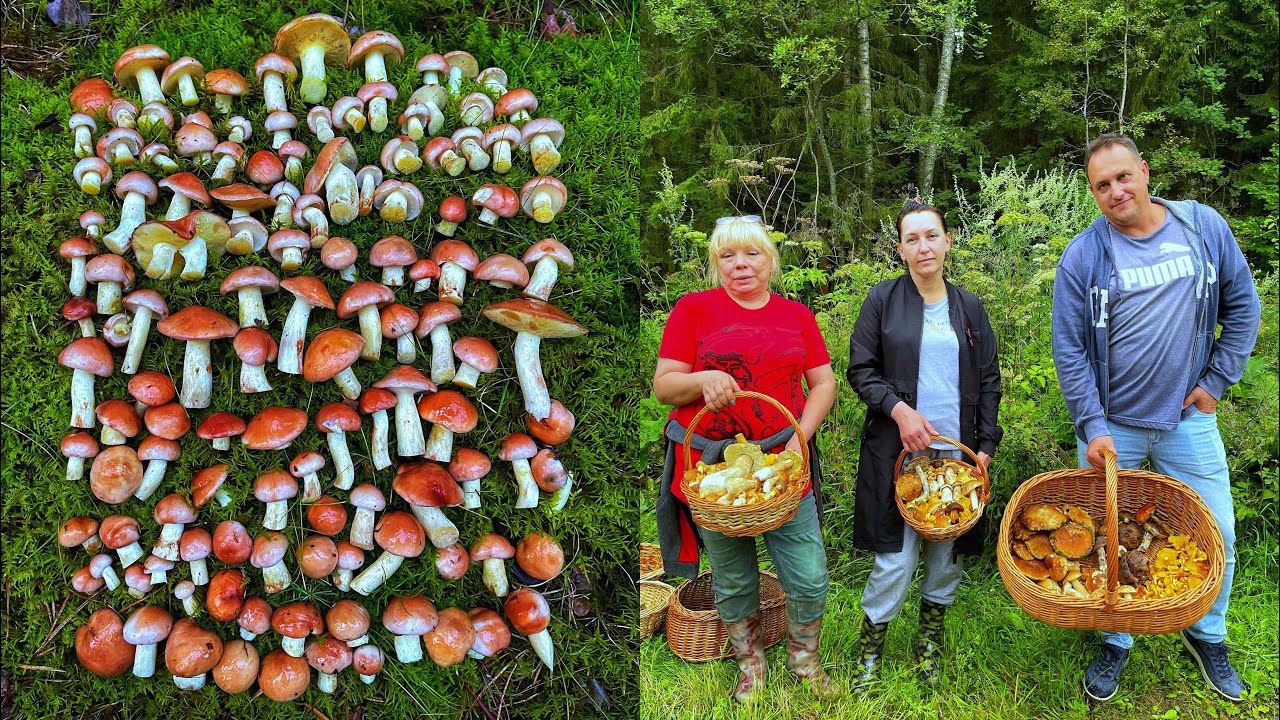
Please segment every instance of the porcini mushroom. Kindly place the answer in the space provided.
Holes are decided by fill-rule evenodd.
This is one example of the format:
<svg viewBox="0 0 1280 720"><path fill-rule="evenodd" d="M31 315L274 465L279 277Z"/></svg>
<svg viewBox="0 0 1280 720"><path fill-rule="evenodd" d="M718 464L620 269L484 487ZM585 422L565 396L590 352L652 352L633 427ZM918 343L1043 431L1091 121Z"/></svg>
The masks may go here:
<svg viewBox="0 0 1280 720"><path fill-rule="evenodd" d="M485 308L482 312L489 319L517 332L514 348L517 373L524 398L525 408L535 419L544 419L550 415L550 398L542 372L539 354L540 341L544 338L568 338L580 336L587 332L586 328L552 305L537 299L522 298L496 303Z"/></svg>
<svg viewBox="0 0 1280 720"><path fill-rule="evenodd" d="M197 690L204 686L206 672L214 668L222 656L224 650L222 640L214 633L201 627L189 618L183 618L175 622L166 644L165 651L166 663L176 686L182 689Z"/></svg>
<svg viewBox="0 0 1280 720"><path fill-rule="evenodd" d="M534 177L521 187L521 207L525 213L539 223L550 223L563 208L567 197L567 191L562 182L555 178L548 176Z"/></svg>
<svg viewBox="0 0 1280 720"><path fill-rule="evenodd" d="M156 327L163 334L173 339L186 341L183 376L179 397L183 406L190 409L209 407L212 388L212 360L210 350L210 341L234 337L238 329L236 323L220 313L205 306L189 306L160 321Z"/></svg>
<svg viewBox="0 0 1280 720"><path fill-rule="evenodd" d="M365 344L359 335L343 328L330 328L318 334L307 348L303 363L303 377L310 383L318 383L333 379L343 396L351 401L359 398L361 387L351 368L359 357Z"/></svg>
<svg viewBox="0 0 1280 720"><path fill-rule="evenodd" d="M384 514L374 530L374 538L384 551L376 560L351 581L350 588L362 595L367 595L387 581L401 565L405 557L418 557L424 548L426 539L422 528L413 516L402 511L394 511Z"/></svg>
<svg viewBox="0 0 1280 720"><path fill-rule="evenodd" d="M448 667L464 660L475 639L475 630L466 612L458 608L446 608L439 611L437 626L424 636L424 644L428 654L438 667Z"/></svg>
<svg viewBox="0 0 1280 720"><path fill-rule="evenodd" d="M478 414L474 406L462 394L452 390L441 390L419 400L418 411L422 419L433 423L432 431L428 439L424 457L441 462L449 462L452 456L453 438L454 433L466 433L474 429L478 419Z"/></svg>
<svg viewBox="0 0 1280 720"><path fill-rule="evenodd" d="M395 394L397 400L396 411L397 437L397 455L401 457L412 457L421 456L425 451L425 436L423 432L414 397L418 393L435 392L437 386L413 366L401 365L396 367L373 386L387 390Z"/></svg>
<svg viewBox="0 0 1280 720"><path fill-rule="evenodd" d="M500 456L502 460L512 462L513 472L517 481L518 495L515 505L515 509L527 509L537 507L539 498L537 484L533 477L529 461L537 455L538 449L532 438L523 433L512 433L503 441Z"/></svg>
<svg viewBox="0 0 1280 720"><path fill-rule="evenodd" d="M290 576L284 561L288 548L288 540L283 534L273 531L267 531L255 537L250 561L253 566L263 571L264 591L268 595L283 591L290 583Z"/></svg>
<svg viewBox="0 0 1280 720"><path fill-rule="evenodd" d="M354 467L346 441L346 433L359 431L360 419L356 411L341 403L332 403L320 409L315 418L316 427L322 432L327 434L327 441L335 471L335 487L345 490L350 488L354 481ZM360 396L358 385L354 393L349 399L353 400Z"/></svg>
<svg viewBox="0 0 1280 720"><path fill-rule="evenodd" d="M225 412L218 412L212 414L205 419L197 429L197 435L203 439L210 440L213 449L225 451L230 449L231 438L241 435L247 429L244 421L236 415Z"/></svg>
<svg viewBox="0 0 1280 720"><path fill-rule="evenodd" d="M307 415L305 411L294 408L270 406L257 413L249 422L241 438L242 443L250 450L274 450L286 448L306 427Z"/></svg>
<svg viewBox="0 0 1280 720"><path fill-rule="evenodd" d="M519 198L513 189L504 185L491 183L480 186L472 196L471 205L482 208L479 221L490 226L496 226L499 218L507 218L514 217L520 210Z"/></svg>
<svg viewBox="0 0 1280 720"><path fill-rule="evenodd" d="M516 550L507 539L495 533L489 533L479 537L471 549L471 563L482 563L483 581L485 587L497 597L505 597L508 593L509 588L504 561L513 558Z"/></svg>
<svg viewBox="0 0 1280 720"><path fill-rule="evenodd" d="M364 483L352 489L349 500L356 509L351 530L350 540L353 545L365 550L372 550L374 546L373 541L373 532L375 521L375 513L384 510L386 503L385 497L377 487L369 483Z"/></svg>
<svg viewBox="0 0 1280 720"><path fill-rule="evenodd" d="M253 489L255 497L266 505L262 526L269 530L282 530L288 522L288 500L296 496L298 492L297 480L284 471L274 470L259 476L254 482Z"/></svg>
<svg viewBox="0 0 1280 720"><path fill-rule="evenodd" d="M122 635L125 641L136 646L133 674L137 677L149 679L154 673L156 646L167 638L173 626L173 619L167 610L158 606L144 605L133 612L124 625Z"/></svg>
<svg viewBox="0 0 1280 720"><path fill-rule="evenodd" d="M203 65L193 57L184 56L168 65L164 70L161 77L161 88L165 95L172 97L176 95L181 104L188 107L194 106L199 103L199 98L196 92L195 81L205 78L205 71Z"/></svg>
<svg viewBox="0 0 1280 720"><path fill-rule="evenodd" d="M255 62L255 73L262 86L265 106L269 112L288 110L285 93L285 84L295 82L297 71L295 64L283 55L273 52L264 55Z"/></svg>
<svg viewBox="0 0 1280 720"><path fill-rule="evenodd" d="M314 503L322 497L322 488L317 474L325 466L325 460L320 453L313 451L303 451L292 460L289 467L289 472L296 478L302 480L303 486L301 499L302 503Z"/></svg>
<svg viewBox="0 0 1280 720"><path fill-rule="evenodd" d="M119 85L124 86L136 84L143 103L163 102L165 97L157 74L169 65L171 59L168 53L156 45L144 44L132 48L124 52L114 65L114 78Z"/></svg>
<svg viewBox="0 0 1280 720"><path fill-rule="evenodd" d="M388 602L382 616L382 622L387 631L395 636L394 644L397 660L405 665L420 661L423 656L423 647L422 636L434 629L438 621L438 613L433 604L425 597L421 595L393 596Z"/></svg>
<svg viewBox="0 0 1280 720"><path fill-rule="evenodd" d="M513 628L527 636L537 656L552 670L554 662L554 650L551 637L546 628L550 620L550 609L542 595L533 589L525 587L515 591L507 598L504 609L507 619Z"/></svg>
<svg viewBox="0 0 1280 720"><path fill-rule="evenodd" d="M268 332L258 327L246 327L235 336L233 347L241 362L240 385L241 392L248 394L271 391L272 387L265 374L265 365L276 360L278 351L277 344Z"/></svg>
<svg viewBox="0 0 1280 720"><path fill-rule="evenodd" d="M333 310L335 305L323 283L315 277L301 276L286 279L279 285L294 295L295 300L286 319L280 340L280 347L277 367L281 372L296 375L301 373L301 364L308 320L313 307L322 307Z"/></svg>
<svg viewBox="0 0 1280 720"><path fill-rule="evenodd" d="M435 547L447 547L457 542L459 535L458 530L439 508L460 505L462 501L462 490L444 468L434 463L428 462L419 464L402 464L398 466L392 488L394 492L411 505L411 509Z"/></svg>
<svg viewBox="0 0 1280 720"><path fill-rule="evenodd" d="M325 69L327 65L340 66L345 64L351 50L351 41L339 20L329 15L318 13L297 18L282 27L275 36L274 51L286 57L296 59L301 68L302 76L300 95L304 102L312 105L322 102L326 94Z"/></svg>
<svg viewBox="0 0 1280 720"><path fill-rule="evenodd" d="M136 647L123 639L123 622L117 613L110 608L103 608L94 612L85 623L76 630L74 647L77 659L86 670L100 677L116 677L130 669L134 663Z"/></svg>
<svg viewBox="0 0 1280 720"><path fill-rule="evenodd" d="M380 320L383 334L386 339L396 341L396 353L397 361L404 364L412 364L416 358L415 339L413 332L418 323L418 313L410 308L398 303L394 303L383 308L380 313Z"/></svg>

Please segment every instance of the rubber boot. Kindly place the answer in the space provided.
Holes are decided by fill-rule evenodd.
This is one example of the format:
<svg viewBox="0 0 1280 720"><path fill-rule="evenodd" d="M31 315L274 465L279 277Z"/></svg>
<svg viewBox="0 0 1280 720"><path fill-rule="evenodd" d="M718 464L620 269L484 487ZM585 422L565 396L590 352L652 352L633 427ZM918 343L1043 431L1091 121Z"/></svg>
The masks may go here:
<svg viewBox="0 0 1280 720"><path fill-rule="evenodd" d="M801 624L788 621L788 656L786 664L789 670L802 680L807 680L809 688L813 695L821 699L833 699L842 695L842 689L821 668L818 656L823 619L819 618L809 623Z"/></svg>
<svg viewBox="0 0 1280 720"><path fill-rule="evenodd" d="M864 693L879 680L883 649L889 623L873 623L869 617L864 615L864 619L861 630L860 650L857 661L857 675L854 688L856 693Z"/></svg>
<svg viewBox="0 0 1280 720"><path fill-rule="evenodd" d="M918 667L918 676L921 682L930 687L936 687L939 682L941 671L945 607L922 598L919 622L919 635L915 646L913 655Z"/></svg>
<svg viewBox="0 0 1280 720"><path fill-rule="evenodd" d="M733 692L733 697L739 704L747 704L753 701L763 689L765 684L767 665L764 649L764 638L758 615L752 615L740 621L726 624L728 634L740 672L738 682Z"/></svg>

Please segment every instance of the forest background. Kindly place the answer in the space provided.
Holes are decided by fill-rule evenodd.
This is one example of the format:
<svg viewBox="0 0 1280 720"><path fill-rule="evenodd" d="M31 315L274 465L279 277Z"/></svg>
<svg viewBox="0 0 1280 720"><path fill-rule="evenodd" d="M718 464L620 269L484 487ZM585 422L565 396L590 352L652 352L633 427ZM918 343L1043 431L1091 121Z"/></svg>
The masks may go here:
<svg viewBox="0 0 1280 720"><path fill-rule="evenodd" d="M645 6L641 246L650 262L644 334L649 359L655 357L666 313L682 294L705 287L706 232L719 215L761 214L784 253L780 290L816 311L839 379L844 378L851 325L870 286L902 272L891 221L906 198L921 194L947 209L956 234L947 277L982 297L999 338L1004 392L999 418L1006 435L993 464L994 518L1018 484L1039 473L1075 465L1075 440L1056 380L1049 335L1053 277L1058 258L1070 239L1099 214L1081 174L1080 152L1091 138L1115 129L1134 136L1151 166L1153 194L1206 202L1224 213L1251 264L1264 308L1259 341L1244 376L1219 405L1219 423L1231 463L1239 563L1229 619L1234 663L1253 688L1242 706L1215 701L1173 636L1141 639L1116 700L1091 711L1080 689L1080 674L1097 647L1094 634L1053 629L1022 614L998 580L993 551L971 560L957 605L949 612L947 676L937 696L920 690L907 659L918 605L915 593L890 629L885 685L870 698L821 710L848 717L1275 717L1277 712L1277 525L1280 490L1277 455L1277 11L1272 3L1066 0L976 3L971 0L820 2L801 0L650 0ZM842 379L836 405L818 440L827 476L825 535L833 584L824 653L840 680L849 681L862 613L857 604L872 558L852 549L852 489L864 406ZM671 655L660 635L642 645L642 698L645 717L816 716L818 709L794 683L775 682L762 709L739 714L727 698L734 672L730 662L688 666ZM642 540L656 540L652 508L662 461L660 439L667 409L650 397L644 427L650 458ZM780 671L781 650L770 661Z"/></svg>

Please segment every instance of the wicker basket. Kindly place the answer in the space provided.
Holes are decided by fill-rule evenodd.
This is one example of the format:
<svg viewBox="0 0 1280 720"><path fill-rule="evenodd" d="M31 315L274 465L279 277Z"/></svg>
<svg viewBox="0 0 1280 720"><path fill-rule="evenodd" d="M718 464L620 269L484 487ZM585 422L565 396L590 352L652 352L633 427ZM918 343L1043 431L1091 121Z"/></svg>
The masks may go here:
<svg viewBox="0 0 1280 720"><path fill-rule="evenodd" d="M1163 634L1184 630L1206 614L1217 597L1223 580L1225 559L1222 537L1213 515L1198 494L1184 483L1164 475L1136 470L1118 470L1114 454L1106 453L1106 472L1090 469L1069 469L1040 474L1024 482L1011 498L1002 519L997 550L998 567L1004 585L1016 602L1030 615L1055 627L1141 634ZM1107 558L1117 558L1117 517L1120 512L1134 513L1147 502L1156 502L1161 523L1173 533L1189 535L1206 554L1210 569L1205 581L1195 588L1170 598L1118 599L1118 562L1108 562L1106 592L1101 598L1082 599L1048 593L1019 571L1013 563L1010 540L1012 526L1022 506L1037 502L1076 504L1094 517L1105 517ZM1159 540L1148 551L1153 555L1165 543Z"/></svg>
<svg viewBox="0 0 1280 720"><path fill-rule="evenodd" d="M676 591L673 587L662 582L642 580L639 584L641 612L640 619L641 640L651 637L665 621L671 596Z"/></svg>
<svg viewBox="0 0 1280 720"><path fill-rule="evenodd" d="M729 657L733 652L728 637L727 630L715 607L711 572L704 572L694 580L683 585L671 596L666 622L667 644L675 655L688 662L703 662ZM759 587L760 605L759 611L766 647L774 646L786 635L787 625L784 594L776 575L761 570Z"/></svg>
<svg viewBox="0 0 1280 720"><path fill-rule="evenodd" d="M983 479L983 485L980 491L979 505L969 518L959 523L941 528L932 527L915 520L906 513L905 505L895 490L894 496L899 511L905 522L919 536L926 540L934 542L943 542L956 539L976 525L989 498L990 486L990 477L971 449L962 443L944 436L933 434L930 438L956 446L973 460L972 466L973 477ZM894 466L895 478L900 476L908 453L905 448L900 453Z"/></svg>
<svg viewBox="0 0 1280 720"><path fill-rule="evenodd" d="M689 485L692 475L691 441L695 429L702 418L711 411L704 406L691 421L683 443L685 471L680 483L694 520L699 526L731 536L754 536L780 527L794 516L810 482L810 460L807 440L793 415L772 397L752 391L735 392L735 398L754 398L771 404L783 413L790 423L800 441L803 461L803 475L784 492L769 500L736 507L723 505L702 499Z"/></svg>
<svg viewBox="0 0 1280 720"><path fill-rule="evenodd" d="M660 546L643 542L640 547L640 574L641 580L656 580L662 577L664 572Z"/></svg>

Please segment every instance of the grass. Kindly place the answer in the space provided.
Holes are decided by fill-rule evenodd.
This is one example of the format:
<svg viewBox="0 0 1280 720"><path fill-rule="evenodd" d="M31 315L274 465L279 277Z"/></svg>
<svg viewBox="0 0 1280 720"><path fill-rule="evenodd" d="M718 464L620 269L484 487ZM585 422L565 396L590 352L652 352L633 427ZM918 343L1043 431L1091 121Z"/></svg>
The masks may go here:
<svg viewBox="0 0 1280 720"><path fill-rule="evenodd" d="M26 45L3 88L3 380L2 430L4 614L3 697L14 718L85 717L484 717L549 717L633 712L638 701L632 655L636 614L628 568L634 564L634 513L640 490L625 481L631 460L619 438L634 432L640 388L632 369L640 362L627 341L637 317L636 147L637 35L629 14L603 3L572 7L584 36L544 42L531 31L536 5L398 1L376 3L172 2L145 0L114 3L71 37L49 30L37 7L25 9L6 30L6 40ZM68 485L57 443L66 432L69 375L54 359L75 334L60 318L67 271L55 256L58 243L79 233L79 213L95 207L115 223L119 200L84 196L69 178L74 159L65 125L69 89L87 76L109 76L120 51L144 41L199 58L207 68L232 67L250 77L252 61L269 49L276 27L309 10L347 16L352 26L389 29L403 40L409 61L392 69L390 78L404 97L421 83L411 62L425 52L464 48L538 93L544 112L562 121L568 131L558 175L570 189L569 208L548 227L513 218L502 232L483 232L471 221L458 232L482 257L499 251L518 255L535 240L554 234L574 250L578 267L562 278L551 300L591 330L584 339L546 342L542 354L551 394L576 413L579 429L558 451L579 487L564 513L509 512L515 496L508 467L496 462L479 512L451 512L465 542L493 528L515 539L540 528L560 538L571 568L548 586L558 666L548 674L521 636L498 658L446 668L388 662L381 678L369 687L344 674L334 696L311 690L297 702L280 705L244 694L230 698L213 688L190 694L176 690L162 669L153 680L96 678L81 669L71 648L74 631L93 611L108 604L126 616L138 604L120 590L86 599L71 593L68 580L88 558L57 547L56 527L70 515L128 513L141 521L145 543L155 539L151 500L109 507L93 499L86 482ZM499 349L501 367L470 395L482 414L482 424L458 442L495 456L501 439L524 424L510 353L511 333L480 317L478 309L510 294L472 284L455 333L489 337ZM324 437L310 428L285 452L251 453L238 446L220 458L191 436L156 497L185 489L192 472L218 461L231 464L232 505L201 512L204 526L235 517L256 532L262 510L249 492L252 479L304 449L324 448ZM268 372L276 391L255 397L238 393L235 356L226 342L214 347L214 407L191 413L195 424L216 409L247 417L269 404L292 404L313 413L338 397L336 388ZM444 194L468 195L484 181L502 181L517 188L531 175L526 160L504 178L489 174L442 180L423 171L408 177L424 191L430 211L408 226L389 226L372 215L340 230L363 250L388 233L404 234L422 252L432 240L428 220ZM366 602L376 618L391 594L421 592L443 607L495 606L474 570L459 584L445 584L426 560L409 562ZM217 284L233 266L256 263L278 269L264 252L261 257L223 258L201 282L147 281L175 307L204 303L234 317L234 299L217 294ZM182 346L153 332L143 366L180 374ZM301 580L271 603L309 596L325 607L337 597L327 584ZM351 440L359 474L390 494L389 471L372 476L366 435ZM329 100L358 89L358 73L339 70L330 73ZM355 368L366 386L396 364L387 352L381 362ZM324 277L336 299L343 286L312 257L298 273ZM125 397L125 376L99 381L97 398ZM375 161L382 140L365 135L355 144L362 162ZM289 306L277 297L267 300L272 332L278 333ZM262 130L261 98L253 94L240 109ZM301 508L293 508L287 533L295 545L303 536ZM311 334L338 322L331 312L312 314ZM392 643L379 624L372 637L385 652ZM264 147L270 135L260 132L246 144L251 151ZM156 592L147 598L181 612L172 598ZM204 618L203 623L229 639L235 632ZM275 643L269 635L256 643L263 654ZM401 301L416 307L425 300L401 293ZM260 588L256 573L248 572L251 595ZM319 150L309 131L300 137Z"/></svg>

